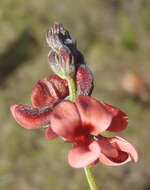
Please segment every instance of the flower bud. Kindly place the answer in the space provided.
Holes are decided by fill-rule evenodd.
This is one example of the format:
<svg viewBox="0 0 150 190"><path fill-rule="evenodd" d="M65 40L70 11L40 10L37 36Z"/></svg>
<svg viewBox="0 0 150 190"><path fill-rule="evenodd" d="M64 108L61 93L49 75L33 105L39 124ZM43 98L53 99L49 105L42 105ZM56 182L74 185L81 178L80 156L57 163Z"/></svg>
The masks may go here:
<svg viewBox="0 0 150 190"><path fill-rule="evenodd" d="M92 91L94 87L94 78L92 73L88 67L84 64L81 64L77 69L76 76L77 90L77 94L80 95L91 95Z"/></svg>
<svg viewBox="0 0 150 190"><path fill-rule="evenodd" d="M75 68L74 57L72 52L68 46L72 45L73 47L74 45L74 44L72 40L68 31L64 29L64 27L60 24L54 24L48 31L46 36L46 40L48 44L52 49L49 53L48 56L50 64L51 67L54 72L64 79L66 79L68 75L73 76L74 78L75 72Z"/></svg>
<svg viewBox="0 0 150 190"><path fill-rule="evenodd" d="M68 31L64 28L62 24L57 24L57 23L55 24L51 27L48 29L46 36L46 39L47 43L52 49L54 51L58 53L59 53L59 51L62 47L67 46L69 49L76 48L76 44L71 37Z"/></svg>
<svg viewBox="0 0 150 190"><path fill-rule="evenodd" d="M71 54L70 50L68 48L64 48L60 50L59 54L59 56L56 52L52 51L49 52L48 57L50 66L54 73L55 73L61 77L61 78L66 79L69 75L73 77L74 77L75 73L75 69L74 58Z"/></svg>

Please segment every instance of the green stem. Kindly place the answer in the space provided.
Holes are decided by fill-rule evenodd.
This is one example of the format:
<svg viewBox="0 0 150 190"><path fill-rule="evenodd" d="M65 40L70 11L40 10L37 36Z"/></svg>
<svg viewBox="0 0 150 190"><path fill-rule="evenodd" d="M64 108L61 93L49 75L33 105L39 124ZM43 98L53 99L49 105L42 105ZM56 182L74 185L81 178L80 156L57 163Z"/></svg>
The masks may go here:
<svg viewBox="0 0 150 190"><path fill-rule="evenodd" d="M90 167L88 167L84 168L84 169L86 176L88 182L91 190L98 190L98 189L95 182L94 177L92 173L92 171Z"/></svg>
<svg viewBox="0 0 150 190"><path fill-rule="evenodd" d="M67 79L69 90L69 100L75 102L76 100L76 95L77 97L76 90L76 84L74 80L71 76L68 76Z"/></svg>
<svg viewBox="0 0 150 190"><path fill-rule="evenodd" d="M77 97L76 90L77 92L76 88L76 84L74 80L71 76L68 76L67 79L69 90L69 100L75 102ZM84 169L86 176L87 180L91 190L98 190L98 189L95 182L94 177L92 173L92 172L91 168L88 167L84 168Z"/></svg>

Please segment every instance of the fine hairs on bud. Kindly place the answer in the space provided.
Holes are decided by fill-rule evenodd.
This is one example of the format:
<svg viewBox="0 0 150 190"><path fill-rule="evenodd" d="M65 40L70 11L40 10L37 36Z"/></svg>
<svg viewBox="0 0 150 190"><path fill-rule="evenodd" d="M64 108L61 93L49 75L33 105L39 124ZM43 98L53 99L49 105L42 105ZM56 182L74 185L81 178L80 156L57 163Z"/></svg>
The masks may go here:
<svg viewBox="0 0 150 190"><path fill-rule="evenodd" d="M51 50L48 55L50 65L53 71L61 77L65 79L66 79L68 75L72 76L73 77L75 73L75 66L73 54L68 46L73 46L75 47L72 39L68 31L64 28L62 24L57 24L57 23L52 26L52 27L48 29L46 36L46 40L49 46L50 48L51 46Z"/></svg>

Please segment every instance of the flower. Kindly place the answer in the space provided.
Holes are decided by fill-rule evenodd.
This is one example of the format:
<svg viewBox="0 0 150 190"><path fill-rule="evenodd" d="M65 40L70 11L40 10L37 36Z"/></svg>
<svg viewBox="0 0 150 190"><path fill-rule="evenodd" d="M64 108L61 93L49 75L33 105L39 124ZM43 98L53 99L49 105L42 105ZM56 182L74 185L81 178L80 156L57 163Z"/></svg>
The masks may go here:
<svg viewBox="0 0 150 190"><path fill-rule="evenodd" d="M134 147L126 140L117 136L111 138L102 136L102 132L108 131L115 132L119 132L125 129L128 123L128 116L123 112L117 108L99 101L91 97L90 98L93 88L93 75L85 63L84 58L80 51L77 49L76 44L72 39L68 31L59 24L55 24L48 30L46 38L48 44L52 49L48 55L49 62L52 69L56 74L52 75L49 77L39 80L35 85L32 91L31 100L33 106L30 106L19 104L12 105L10 109L15 120L22 126L27 129L36 129L44 127L45 131L45 137L50 140L60 137L65 141L69 143L74 143L68 154L68 159L69 163L72 167L79 168L90 166L100 162L106 165L113 166L120 165L132 160L137 163L138 155ZM68 100L69 99L74 100L76 97L76 93L78 97L75 103Z"/></svg>
<svg viewBox="0 0 150 190"><path fill-rule="evenodd" d="M137 152L133 146L129 142L122 138L117 136L111 138L105 137L99 134L105 131L118 132L123 130L127 127L128 121L127 115L117 108L114 107L99 101L89 96L84 96L80 95L77 99L75 103L66 100L57 105L53 110L50 116L51 127L55 134L60 137L65 141L73 143L75 145L71 149L68 154L68 159L69 163L72 167L79 168L86 167L100 162L106 165L113 166L120 165L132 160L137 163L138 157Z"/></svg>

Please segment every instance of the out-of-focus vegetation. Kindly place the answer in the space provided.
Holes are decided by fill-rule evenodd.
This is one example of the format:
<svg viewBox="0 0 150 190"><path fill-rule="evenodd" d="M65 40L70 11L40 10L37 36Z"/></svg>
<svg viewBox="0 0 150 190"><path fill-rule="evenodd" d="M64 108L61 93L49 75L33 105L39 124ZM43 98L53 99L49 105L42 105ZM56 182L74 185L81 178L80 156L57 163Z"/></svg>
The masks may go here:
<svg viewBox="0 0 150 190"><path fill-rule="evenodd" d="M59 140L51 141L43 139L43 131L29 131L22 128L15 122L10 114L9 109L10 105L15 103L30 104L30 96L32 88L36 81L41 78L51 74L48 64L47 58L48 48L45 41L45 33L48 27L56 21L63 23L70 31L76 40L80 50L84 53L87 62L94 74L95 78L95 88L93 96L108 103L119 107L129 114L129 127L126 131L119 134L131 141L139 149L140 160L137 164L129 163L120 167L109 167L99 164L94 168L97 182L101 189L118 190L129 190L133 189L140 190L150 190L150 168L149 170L150 156L149 148L150 140L150 135L149 131L150 123L150 102L148 98L146 100L139 93L138 89L133 89L134 93L126 92L126 84L128 85L135 80L123 80L127 73L136 73L143 82L138 85L150 86L150 0L81 0L76 1L66 0L62 1L56 0L32 0L28 1L20 0L1 0L0 5L0 100L0 171L0 190L47 190L51 189L58 190L67 190L88 189L84 174L82 169L74 169L69 166L67 162L67 151L70 145ZM144 93L143 89L147 89L146 93L149 94L148 88L142 87L140 93ZM136 88L137 85L131 84L131 88ZM122 89L122 80L125 81Z"/></svg>

